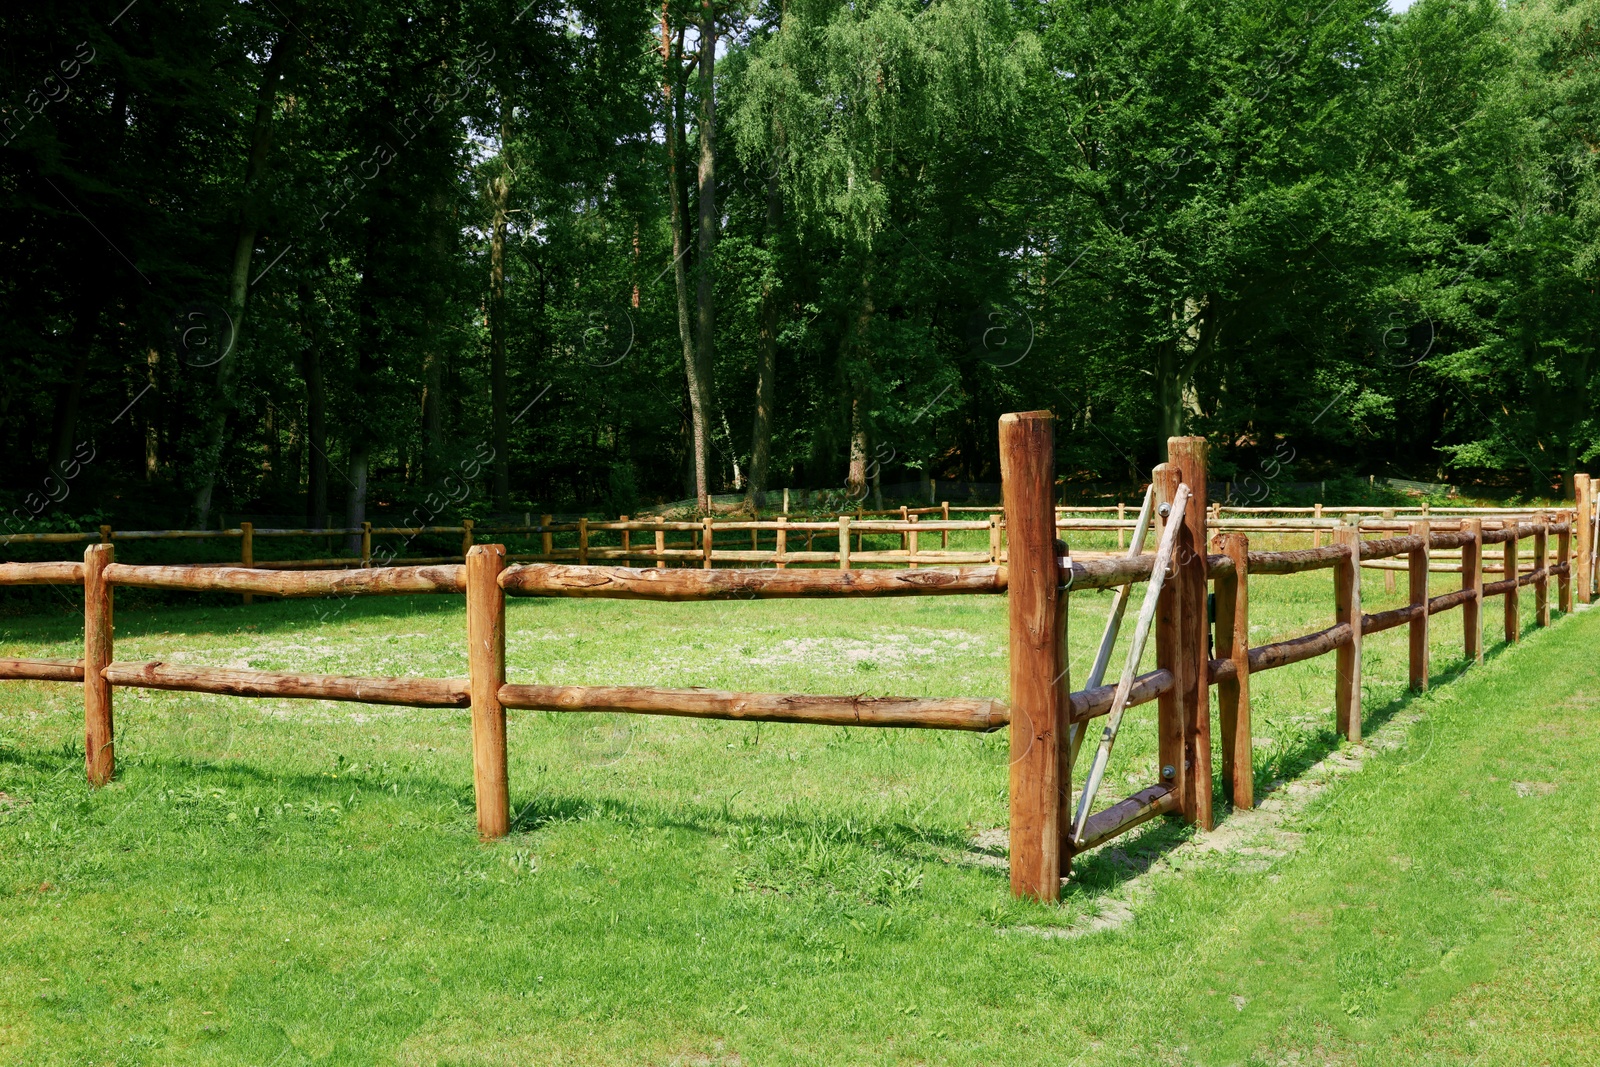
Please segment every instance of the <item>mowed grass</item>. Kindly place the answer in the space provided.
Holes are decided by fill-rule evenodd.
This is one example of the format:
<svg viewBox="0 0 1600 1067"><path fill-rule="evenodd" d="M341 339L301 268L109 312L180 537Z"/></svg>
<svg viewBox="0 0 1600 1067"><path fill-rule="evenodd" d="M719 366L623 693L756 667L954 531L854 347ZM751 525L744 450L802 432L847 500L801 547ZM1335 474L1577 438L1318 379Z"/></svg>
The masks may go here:
<svg viewBox="0 0 1600 1067"><path fill-rule="evenodd" d="M475 840L467 713L117 690L118 780L102 791L83 785L81 699L76 687L6 682L0 704L0 1058L15 1063L1231 1063L1592 1062L1600 1052L1593 970L1600 961L1600 880L1594 872L1600 756L1592 662L1600 615L1579 615L1532 633L1532 590L1523 590L1523 645L1501 650L1499 600L1486 606L1491 662L1463 673L1459 613L1434 617L1434 692L1408 698L1403 629L1368 639L1364 680L1369 731L1406 706L1424 712L1405 747L1377 754L1293 818L1300 847L1268 862L1226 855L1154 880L1125 927L1070 940L1043 936L1097 912L1131 872L1105 855L1082 857L1059 907L1012 902L1003 870L969 861L971 837L1006 823L1006 737L511 712L512 836L489 846ZM706 686L767 691L1003 696L1007 687L1004 597L688 604L511 600L507 654L513 680ZM165 605L121 596L116 658L352 674L465 675L464 618L458 596L239 604L218 596ZM1260 675L1254 685L1258 793L1334 752L1331 658ZM1252 643L1261 644L1331 623L1330 573L1253 581ZM0 655L78 656L81 620L65 593L57 611L0 620ZM1107 803L1155 780L1154 704L1130 711L1105 790ZM1110 596L1082 592L1073 597L1071 652L1077 678L1087 669ZM1190 832L1165 820L1120 843L1133 853L1163 854ZM1369 613L1401 603L1376 572L1364 571Z"/></svg>

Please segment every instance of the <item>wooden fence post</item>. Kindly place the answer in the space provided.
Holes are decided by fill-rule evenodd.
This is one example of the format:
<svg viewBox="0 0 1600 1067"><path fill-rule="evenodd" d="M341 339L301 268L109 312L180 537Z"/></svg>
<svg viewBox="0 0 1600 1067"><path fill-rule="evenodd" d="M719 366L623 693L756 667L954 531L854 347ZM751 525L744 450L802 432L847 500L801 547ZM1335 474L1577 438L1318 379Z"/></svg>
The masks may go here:
<svg viewBox="0 0 1600 1067"><path fill-rule="evenodd" d="M88 545L84 558L84 690L86 772L90 785L103 786L110 781L115 770L112 689L101 672L113 659L113 595L111 586L104 577L104 568L114 560L114 546L104 543Z"/></svg>
<svg viewBox="0 0 1600 1067"><path fill-rule="evenodd" d="M1322 541L1322 529L1319 527L1313 529L1313 547L1321 547ZM1313 518L1319 520L1322 518L1322 512L1323 506L1320 502L1313 505Z"/></svg>
<svg viewBox="0 0 1600 1067"><path fill-rule="evenodd" d="M1215 632L1216 658L1231 660L1235 668L1235 678L1219 682L1217 688L1221 737L1223 780L1236 811L1253 808L1253 769L1249 695L1248 538L1242 534L1218 534L1215 540L1217 551L1232 561L1234 570L1232 575L1219 575L1215 582L1216 609Z"/></svg>
<svg viewBox="0 0 1600 1067"><path fill-rule="evenodd" d="M1185 759L1190 770L1182 797L1182 810L1187 821L1207 830L1214 828L1213 811L1209 652L1211 628L1207 606L1209 585L1207 554L1207 449L1204 437L1170 437L1167 442L1168 462L1176 466L1190 490L1184 529L1179 532L1174 563L1184 600L1184 631L1179 637L1184 643L1181 696L1185 738Z"/></svg>
<svg viewBox="0 0 1600 1067"><path fill-rule="evenodd" d="M588 517L579 517L578 524L578 565L587 565L589 545Z"/></svg>
<svg viewBox="0 0 1600 1067"><path fill-rule="evenodd" d="M113 540L113 531L111 525L100 525L99 530L101 544L110 544Z"/></svg>
<svg viewBox="0 0 1600 1067"><path fill-rule="evenodd" d="M1389 593L1395 593L1397 582L1395 569L1390 568L1384 570L1385 591ZM1392 521L1395 517L1395 509L1383 509L1382 518L1386 521ZM1413 527L1412 533L1416 532Z"/></svg>
<svg viewBox="0 0 1600 1067"><path fill-rule="evenodd" d="M838 565L840 570L847 571L851 570L850 561L850 532L851 520L849 515L840 515L838 519L839 532L838 537L839 548L838 555Z"/></svg>
<svg viewBox="0 0 1600 1067"><path fill-rule="evenodd" d="M498 694L505 681L505 648L504 593L497 581L506 561L504 545L475 545L466 556L467 618L475 796L479 834L486 840L503 836L509 830L509 799L505 711Z"/></svg>
<svg viewBox="0 0 1600 1067"><path fill-rule="evenodd" d="M1362 698L1361 673L1362 617L1359 556L1361 539L1359 525L1342 525L1334 531L1334 543L1346 547L1348 555L1335 566L1335 600L1336 622L1350 625L1350 640L1336 650L1336 728L1351 742L1360 742L1362 734Z"/></svg>
<svg viewBox="0 0 1600 1067"><path fill-rule="evenodd" d="M1504 595L1504 635L1506 643L1517 643L1520 635L1520 601L1518 540L1516 536L1518 524L1516 518L1511 518L1505 524L1513 535L1503 542L1503 578L1512 579L1512 585Z"/></svg>
<svg viewBox="0 0 1600 1067"><path fill-rule="evenodd" d="M253 568L253 522L241 522L241 565L245 568ZM242 602L247 605L253 603L253 595L245 592L242 596Z"/></svg>
<svg viewBox="0 0 1600 1067"><path fill-rule="evenodd" d="M1482 559L1483 547L1481 518L1463 519L1462 529L1471 533L1473 540L1462 547L1462 589L1474 589L1474 596L1463 603L1464 657L1476 664L1483 664L1482 616L1483 594L1483 570Z"/></svg>
<svg viewBox="0 0 1600 1067"><path fill-rule="evenodd" d="M664 552L665 544L664 517L657 515L654 540L657 557L654 562L656 568L663 568L665 564Z"/></svg>
<svg viewBox="0 0 1600 1067"><path fill-rule="evenodd" d="M629 530L625 529L621 531L621 543L624 554L622 560L624 566L631 566L632 562L631 554L631 534ZM619 516L619 523L625 523L629 522L629 515L623 514Z"/></svg>
<svg viewBox="0 0 1600 1067"><path fill-rule="evenodd" d="M553 515L541 515L540 521L541 527L541 555L546 562L550 561L553 555L553 535L550 528L553 524Z"/></svg>
<svg viewBox="0 0 1600 1067"><path fill-rule="evenodd" d="M1409 625L1409 683L1411 688L1421 691L1428 690L1430 675L1430 626L1428 613L1430 549L1430 524L1427 520L1410 523L1410 535L1422 537L1422 546L1408 552L1409 601L1413 608L1420 608L1420 613L1413 617Z"/></svg>
<svg viewBox="0 0 1600 1067"><path fill-rule="evenodd" d="M1565 566L1565 570L1558 577L1558 609L1564 614L1570 614L1573 610L1572 585L1572 542L1571 531L1576 523L1575 514L1571 509L1560 513L1559 520L1566 525L1566 531L1557 533L1557 566Z"/></svg>
<svg viewBox="0 0 1600 1067"><path fill-rule="evenodd" d="M1049 902L1058 899L1062 872L1061 851L1060 710L1056 683L1062 667L1058 612L1059 580L1055 550L1053 417L1048 411L1004 414L999 422L1002 493L1010 531L1011 553L1008 584L1010 660L1010 877L1012 894Z"/></svg>
<svg viewBox="0 0 1600 1067"><path fill-rule="evenodd" d="M710 515L702 518L703 529L702 536L702 569L712 569L713 536L713 521Z"/></svg>
<svg viewBox="0 0 1600 1067"><path fill-rule="evenodd" d="M1536 527L1533 539L1534 568L1537 576L1534 583L1536 617L1535 626L1546 627L1550 625L1550 609L1548 593L1548 516L1542 512L1535 516Z"/></svg>
<svg viewBox="0 0 1600 1067"><path fill-rule="evenodd" d="M786 528L788 521L787 514L777 517L777 529L775 535L775 563L776 569L786 569L787 565L784 558L787 550L787 532Z"/></svg>
<svg viewBox="0 0 1600 1067"><path fill-rule="evenodd" d="M1161 784L1181 800L1188 775L1185 762L1185 735L1179 686L1183 676L1183 599L1178 580L1166 580L1159 595L1155 627L1156 649L1156 667L1171 672L1175 684L1158 698L1158 771ZM1178 468L1171 463L1161 463L1152 470L1156 510L1153 518L1155 539L1159 544L1167 524L1182 517L1161 514L1161 506L1171 506L1182 478Z"/></svg>
<svg viewBox="0 0 1600 1067"><path fill-rule="evenodd" d="M997 565L1002 561L1001 550L1001 516L997 514L991 514L990 519L989 537L990 545L990 562Z"/></svg>
<svg viewBox="0 0 1600 1067"><path fill-rule="evenodd" d="M940 505L941 509L941 520L948 523L950 516L950 506L948 501L942 501ZM947 529L941 533L941 549L948 549L949 545L949 530Z"/></svg>
<svg viewBox="0 0 1600 1067"><path fill-rule="evenodd" d="M1576 571L1573 575L1577 602L1581 604L1589 604L1592 598L1591 588L1593 564L1592 541L1590 533L1593 492L1591 478L1587 473L1578 473L1574 476L1576 507L1573 536L1576 540Z"/></svg>
<svg viewBox="0 0 1600 1067"><path fill-rule="evenodd" d="M1117 532L1117 546L1120 550L1125 547L1125 540L1126 530L1119 525ZM1117 519L1119 524L1125 520L1125 512L1126 506L1125 502L1118 502L1117 506Z"/></svg>
<svg viewBox="0 0 1600 1067"><path fill-rule="evenodd" d="M463 528L462 551L463 559L469 553L474 543L474 519L467 518L463 520Z"/></svg>
<svg viewBox="0 0 1600 1067"><path fill-rule="evenodd" d="M363 522L361 538L361 568L367 568L371 566L371 530L372 526L370 522Z"/></svg>
<svg viewBox="0 0 1600 1067"><path fill-rule="evenodd" d="M919 548L919 536L915 525L919 520L919 515L910 515L907 521L911 524L911 528L906 536L908 548L908 567L913 569L919 566L916 558Z"/></svg>

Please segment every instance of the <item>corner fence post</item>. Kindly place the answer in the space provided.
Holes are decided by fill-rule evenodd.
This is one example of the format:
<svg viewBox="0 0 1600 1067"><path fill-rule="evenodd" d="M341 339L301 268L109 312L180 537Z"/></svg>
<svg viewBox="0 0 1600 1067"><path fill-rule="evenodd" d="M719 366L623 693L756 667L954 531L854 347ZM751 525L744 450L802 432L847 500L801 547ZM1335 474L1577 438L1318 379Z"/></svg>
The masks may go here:
<svg viewBox="0 0 1600 1067"><path fill-rule="evenodd" d="M1184 670L1178 688L1184 732L1184 759L1190 773L1186 776L1180 802L1185 819L1207 831L1214 828L1210 710L1210 622L1208 608L1209 570L1207 556L1207 449L1204 437L1170 437L1167 443L1169 463L1178 469L1182 483L1189 485L1190 497L1176 545L1174 563L1182 599L1181 664Z"/></svg>
<svg viewBox="0 0 1600 1067"><path fill-rule="evenodd" d="M1347 548L1347 554L1335 565L1335 597L1336 623L1348 624L1350 629L1349 640L1337 648L1336 655L1336 727L1350 742L1359 742L1362 736L1362 698L1361 675L1362 621L1360 579L1360 525L1341 525L1334 532L1334 543Z"/></svg>
<svg viewBox="0 0 1600 1067"><path fill-rule="evenodd" d="M469 649L469 686L471 701L474 780L479 835L486 840L504 836L509 830L509 802L505 711L498 694L505 681L504 593L497 580L505 564L505 549L502 544L474 545L466 555L467 634Z"/></svg>
<svg viewBox="0 0 1600 1067"><path fill-rule="evenodd" d="M1423 691L1428 690L1430 675L1430 618L1428 613L1430 562L1430 521L1423 520L1410 524L1410 534L1421 538L1422 545L1408 552L1409 601L1415 612L1409 626L1409 684L1412 689Z"/></svg>
<svg viewBox="0 0 1600 1067"><path fill-rule="evenodd" d="M1005 514L1009 531L1008 593L1010 674L1010 877L1012 894L1049 902L1058 899L1062 872L1061 849L1060 715L1057 684L1062 665L1058 615L1059 577L1055 551L1053 417L1048 411L1003 414L998 423Z"/></svg>
<svg viewBox="0 0 1600 1067"><path fill-rule="evenodd" d="M1574 477L1576 511L1572 533L1577 542L1575 570L1573 577L1577 592L1577 603L1589 604L1592 598L1591 587L1593 562L1592 541L1590 534L1593 497L1591 478L1587 473L1577 473Z"/></svg>
<svg viewBox="0 0 1600 1067"><path fill-rule="evenodd" d="M1473 596L1463 603L1464 657L1480 666L1483 662L1482 614L1483 596L1483 559L1482 519L1474 517L1463 520L1462 529L1472 535L1472 541L1462 546L1462 589L1473 589Z"/></svg>
<svg viewBox="0 0 1600 1067"><path fill-rule="evenodd" d="M1235 678L1218 682L1217 690L1224 784L1236 811L1253 808L1253 769L1249 693L1248 552L1248 538L1242 534L1219 534L1215 540L1216 549L1233 563L1234 573L1216 578L1215 652L1217 658L1231 661L1235 668Z"/></svg>
<svg viewBox="0 0 1600 1067"><path fill-rule="evenodd" d="M86 770L89 784L102 787L111 780L115 768L112 690L102 671L113 660L113 589L104 577L104 568L114 561L114 545L103 543L88 545L84 558L84 689Z"/></svg>
<svg viewBox="0 0 1600 1067"><path fill-rule="evenodd" d="M1171 674L1175 683L1158 698L1158 771L1161 784L1182 801L1188 776L1184 755L1185 737L1180 690L1184 671L1183 645L1181 640L1182 600L1178 580L1166 580L1163 585L1158 599L1155 625L1156 667ZM1161 514L1161 505L1171 505L1181 481L1180 471L1171 463L1161 463L1152 470L1152 482L1155 492L1154 534L1158 544L1163 536L1166 525L1179 517Z"/></svg>

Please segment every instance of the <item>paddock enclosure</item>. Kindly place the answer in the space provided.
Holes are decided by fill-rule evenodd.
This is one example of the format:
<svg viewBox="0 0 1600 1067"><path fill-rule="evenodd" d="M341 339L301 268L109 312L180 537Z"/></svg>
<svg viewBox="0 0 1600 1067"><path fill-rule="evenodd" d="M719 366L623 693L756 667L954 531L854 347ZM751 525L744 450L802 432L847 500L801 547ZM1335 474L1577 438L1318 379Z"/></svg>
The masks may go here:
<svg viewBox="0 0 1600 1067"><path fill-rule="evenodd" d="M541 522L512 531L541 538L539 559L521 559L499 543L479 543L473 526L394 529L461 533L462 556L376 565L371 526L338 532L362 538L360 559L293 561L279 567L252 559L253 539L269 535L327 537L332 531L151 531L24 535L11 543L93 541L81 561L0 563L0 585L75 584L84 592L83 657L75 660L2 659L0 677L82 684L88 780L103 785L115 771L113 696L118 687L452 708L470 711L478 830L487 840L506 834L510 820L505 710L589 711L880 728L1009 731L1010 879L1014 894L1054 900L1073 858L1159 815L1172 814L1208 830L1213 824L1213 759L1234 808L1252 807L1250 681L1253 674L1332 653L1336 726L1351 741L1361 738L1361 643L1366 635L1407 627L1411 686L1429 685L1429 632L1435 615L1460 609L1465 658L1481 662L1484 600L1502 597L1507 641L1518 639L1521 589L1531 585L1537 626L1549 623L1551 577L1563 613L1593 598L1594 486L1580 474L1575 508L1548 512L1503 510L1243 509L1208 504L1204 439L1173 437L1142 505L1070 510L1055 506L1054 421L1047 412L1003 415L999 425L1004 505L980 520L949 518L959 508L903 509L899 517L842 516L830 521ZM1006 699L731 692L696 688L506 684L506 596L672 600L1003 595L1009 600L1009 692ZM465 596L468 676L454 678L354 677L115 660L112 596L116 586L295 598L425 594ZM1249 647L1250 580L1327 569L1332 585L1327 624L1292 639ZM1101 777L1127 710L1156 703L1159 779L1095 812ZM239 536L240 565L138 565L115 562L116 541L201 534ZM1064 650L1073 591L1113 590L1112 607L1092 669L1074 690ZM1405 572L1409 603L1374 615L1362 612L1362 581L1382 571L1387 584ZM1072 554L1064 540L1075 530L1117 532L1120 551ZM1309 548L1252 552L1251 533L1307 537ZM950 532L987 530L988 551L950 550ZM1429 596L1428 575L1459 572L1460 589ZM852 537L898 535L901 548L870 551ZM1154 670L1138 673L1142 650L1153 636ZM1106 682L1121 635L1126 649L1114 680Z"/></svg>

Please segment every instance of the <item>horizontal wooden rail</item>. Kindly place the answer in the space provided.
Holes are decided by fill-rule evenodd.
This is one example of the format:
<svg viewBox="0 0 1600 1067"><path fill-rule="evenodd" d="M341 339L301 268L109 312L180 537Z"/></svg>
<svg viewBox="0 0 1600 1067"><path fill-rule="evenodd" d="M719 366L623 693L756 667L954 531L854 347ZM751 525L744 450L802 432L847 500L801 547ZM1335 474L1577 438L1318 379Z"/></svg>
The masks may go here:
<svg viewBox="0 0 1600 1067"><path fill-rule="evenodd" d="M115 585L196 591L248 592L284 597L437 593L459 593L465 590L464 567L458 564L429 567L389 567L342 571L281 572L242 568L190 566L155 566L111 564L104 569L107 581Z"/></svg>
<svg viewBox="0 0 1600 1067"><path fill-rule="evenodd" d="M175 666L159 660L145 663L113 662L105 667L101 675L114 686L219 694L246 697L286 697L422 707L468 708L470 701L467 679L448 679L328 676L244 669Z"/></svg>
<svg viewBox="0 0 1600 1067"><path fill-rule="evenodd" d="M1430 613L1424 611L1425 605L1417 604L1404 606L1372 615L1363 614L1362 619L1362 631L1364 635L1382 632L1409 623L1419 616Z"/></svg>
<svg viewBox="0 0 1600 1067"><path fill-rule="evenodd" d="M507 684L499 689L499 700L504 707L557 712L616 712L744 721L764 721L822 725L944 729L983 732L995 730L1010 723L1009 708L999 700L958 698L924 699L919 698L740 693L703 689L670 689L650 687Z"/></svg>
<svg viewBox="0 0 1600 1067"><path fill-rule="evenodd" d="M1406 554L1422 546L1425 539L1419 535L1363 541L1360 546L1360 556L1361 560L1380 559Z"/></svg>
<svg viewBox="0 0 1600 1067"><path fill-rule="evenodd" d="M1081 853L1097 846L1157 816L1177 810L1179 797L1165 786L1153 785L1097 813L1090 815L1085 824L1081 842L1071 849L1075 853ZM1063 847L1068 847L1064 836Z"/></svg>
<svg viewBox="0 0 1600 1067"><path fill-rule="evenodd" d="M1252 576L1259 574L1287 574L1334 567L1339 561L1348 558L1349 552L1344 546L1331 545L1326 547L1275 552L1250 552L1248 558L1249 570Z"/></svg>
<svg viewBox="0 0 1600 1067"><path fill-rule="evenodd" d="M1341 623L1332 627L1299 637L1249 649L1249 673L1253 674L1314 658L1349 644L1352 636L1350 623ZM1211 683L1238 677L1233 660L1211 659L1209 663Z"/></svg>
<svg viewBox="0 0 1600 1067"><path fill-rule="evenodd" d="M0 586L17 585L61 584L82 585L84 570L82 562L68 561L17 563L0 563Z"/></svg>
<svg viewBox="0 0 1600 1067"><path fill-rule="evenodd" d="M97 541L101 538L98 533L52 532L54 533L29 533L0 535L0 544L80 544Z"/></svg>
<svg viewBox="0 0 1600 1067"><path fill-rule="evenodd" d="M1077 692L1070 693L1070 723L1080 723L1107 714L1111 709L1116 687L1115 683ZM1132 707L1158 699L1172 689L1174 682L1171 672L1165 669L1158 669L1135 677L1126 706Z"/></svg>
<svg viewBox="0 0 1600 1067"><path fill-rule="evenodd" d="M0 658L0 679L13 680L32 680L74 682L82 682L84 677L84 665L82 660Z"/></svg>
<svg viewBox="0 0 1600 1067"><path fill-rule="evenodd" d="M500 574L500 584L508 594L529 596L592 597L678 601L733 599L1004 593L1005 567L992 566L961 568L923 568L915 570L800 570L670 569L528 564L509 567Z"/></svg>
<svg viewBox="0 0 1600 1067"><path fill-rule="evenodd" d="M1431 597L1428 601L1428 614L1432 615L1464 605L1475 597L1475 591L1471 588L1466 588Z"/></svg>

